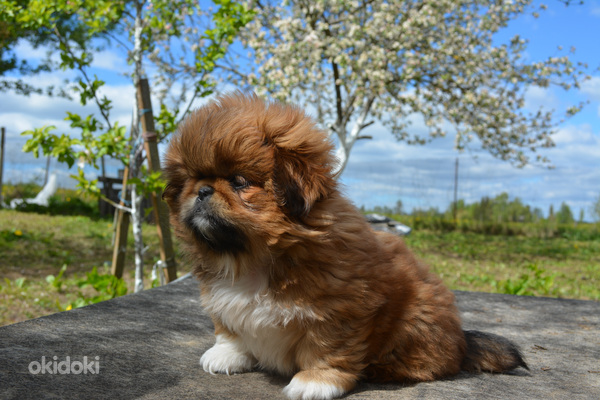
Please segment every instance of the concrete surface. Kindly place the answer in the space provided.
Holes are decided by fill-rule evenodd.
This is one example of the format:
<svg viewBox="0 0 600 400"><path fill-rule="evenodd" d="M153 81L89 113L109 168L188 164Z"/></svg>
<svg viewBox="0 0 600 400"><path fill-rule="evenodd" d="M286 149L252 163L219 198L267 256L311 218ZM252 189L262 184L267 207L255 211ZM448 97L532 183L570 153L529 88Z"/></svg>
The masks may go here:
<svg viewBox="0 0 600 400"><path fill-rule="evenodd" d="M199 365L200 355L214 343L211 321L200 307L197 283L192 277L169 285L87 307L36 319L0 328L0 399L284 399L281 390L288 383L286 379L259 371L235 376L213 376L204 372ZM600 303L593 302L465 292L457 292L457 301L463 315L465 329L479 329L503 335L520 345L531 369L530 373L521 369L505 375L480 374L474 375L463 373L449 380L410 385L362 383L348 395L347 399L600 399ZM66 356L75 371L83 369L86 373L49 374L55 355L57 367L66 372ZM42 356L48 366L42 367Z"/></svg>

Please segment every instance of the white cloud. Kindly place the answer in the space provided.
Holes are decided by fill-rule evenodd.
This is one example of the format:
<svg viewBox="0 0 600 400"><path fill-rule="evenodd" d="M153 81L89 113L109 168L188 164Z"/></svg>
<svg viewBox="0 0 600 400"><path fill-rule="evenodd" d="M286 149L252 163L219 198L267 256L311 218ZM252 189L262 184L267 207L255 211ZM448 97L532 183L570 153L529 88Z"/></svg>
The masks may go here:
<svg viewBox="0 0 600 400"><path fill-rule="evenodd" d="M46 58L48 53L48 48L44 46L39 46L34 48L29 41L24 40L20 40L14 48L15 53L19 59L25 59L29 61L40 61ZM59 61L60 59L58 54L52 54L52 61Z"/></svg>
<svg viewBox="0 0 600 400"><path fill-rule="evenodd" d="M94 52L91 67L102 70L115 72L122 74L131 70L131 66L127 65L126 57L117 50L111 49L106 49L99 52ZM18 58L36 62L46 59L50 48L43 46L33 47L29 41L20 40L14 50ZM60 56L58 52L54 51L50 51L51 59L55 63L60 63ZM56 72L59 74L64 74L64 71Z"/></svg>
<svg viewBox="0 0 600 400"><path fill-rule="evenodd" d="M439 139L426 146L410 146L398 142L381 128L374 132L374 142L359 142L350 158L348 166L342 177L346 192L358 206L393 205L399 198L408 209L415 207L423 208L434 207L445 210L453 199L455 158L459 156L459 180L458 191L459 197L473 203L485 196L493 197L507 191L511 196L520 198L527 204L540 208L546 213L551 203L556 207L565 200L577 213L581 207L587 212L591 203L600 193L600 132L594 131L590 124L564 126L555 134L556 148L540 150L556 165L554 169L531 165L518 169L481 151L459 154L453 149L453 137Z"/></svg>
<svg viewBox="0 0 600 400"><path fill-rule="evenodd" d="M48 125L56 126L56 133L68 133L75 137L79 136L79 131L71 128L69 122L64 120L67 111L79 114L84 117L91 114L104 123L95 104L90 101L85 107L77 101L72 101L68 99L35 94L28 96L22 96L9 92L4 92L0 98L0 126L5 127L7 132L5 153L4 178L5 182L18 182L35 180L39 182L43 179L46 160L42 154L37 160L32 154L22 152L22 148L28 137L19 135L21 132ZM112 100L111 121L118 121L120 125L129 128L133 108L134 92L132 85L106 85L100 89L100 95L105 95ZM69 175L75 173L74 169L69 170L65 165L52 160L50 170L58 174L58 182L61 187L75 187L75 182ZM26 82L41 86L62 84L65 74L56 71L56 73L27 77ZM115 175L118 165L108 162L109 173ZM90 167L86 167L86 174L93 178L96 172Z"/></svg>
<svg viewBox="0 0 600 400"><path fill-rule="evenodd" d="M595 121L582 123L563 125L555 136L556 148L542 150L542 154L550 158L557 168L551 170L533 166L518 169L505 162L495 159L485 152L473 150L459 154L454 150L453 135L436 139L424 146L410 146L397 140L379 123L374 124L365 133L373 136L374 140L360 140L352 151L348 166L342 177L346 192L358 206L393 205L400 198L407 209L434 207L445 210L453 199L454 165L457 154L460 158L458 194L468 202L478 201L483 195L492 197L506 190L511 196L520 197L525 203L542 208L546 213L551 203L556 207L564 200L577 212L581 207L587 212L592 202L600 193L600 129ZM69 131L68 123L64 119L66 109L84 115L97 112L93 104L84 107L74 101L37 95L25 97L4 92L0 99L0 126L7 127L7 161L4 172L5 181L20 181L43 177L44 159L36 159L19 151L27 138L18 136L21 131L44 125L56 125L60 131ZM131 85L106 85L101 92L114 101L111 115L129 129L134 91ZM60 185L73 186L75 182L67 176L71 172L53 160L51 169L59 174ZM423 135L427 130L420 118L414 118L410 131ZM61 82L63 78L60 73L32 78L42 82ZM533 98L543 99L544 91L532 94ZM593 84L584 90L593 92ZM91 175L95 172L90 168L87 172ZM116 175L116 165L112 169Z"/></svg>
<svg viewBox="0 0 600 400"><path fill-rule="evenodd" d="M594 76L587 80L582 82L580 91L584 94L588 96L590 100L596 101L600 101L600 76Z"/></svg>
<svg viewBox="0 0 600 400"><path fill-rule="evenodd" d="M95 54L92 62L91 67L97 68L108 71L113 71L122 74L127 72L131 70L131 66L127 65L126 57L113 50L105 50Z"/></svg>
<svg viewBox="0 0 600 400"><path fill-rule="evenodd" d="M524 107L530 111L536 111L541 108L547 111L555 109L559 106L559 101L554 93L553 89L546 88L542 88L538 86L532 86L527 89L524 97L525 101Z"/></svg>
<svg viewBox="0 0 600 400"><path fill-rule="evenodd" d="M9 132L18 133L24 130L28 130L45 125L54 125L61 129L68 129L68 123L64 120L67 111L85 116L92 114L103 123L105 123L93 100L89 100L85 106L80 104L78 93L72 93L73 100L60 97L51 97L41 94L32 94L27 97L10 92L4 92L0 98L0 119ZM122 125L129 126L134 104L134 89L132 84L127 83L123 84L105 84L98 91L99 98L106 96L111 102L110 117L112 121L116 120ZM63 86L66 78L73 78L73 73L54 72L50 74L41 74L23 79L28 83L37 87L45 87L51 85L58 87Z"/></svg>

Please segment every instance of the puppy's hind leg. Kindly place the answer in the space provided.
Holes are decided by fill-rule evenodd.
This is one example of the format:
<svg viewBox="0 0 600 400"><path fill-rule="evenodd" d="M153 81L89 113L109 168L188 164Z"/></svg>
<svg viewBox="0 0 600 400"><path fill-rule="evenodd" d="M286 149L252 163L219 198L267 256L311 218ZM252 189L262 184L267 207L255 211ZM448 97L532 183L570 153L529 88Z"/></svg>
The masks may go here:
<svg viewBox="0 0 600 400"><path fill-rule="evenodd" d="M339 397L343 395L354 388L359 377L352 373L333 368L329 369L316 369L304 370L296 373L289 384L284 388L283 392L289 399L296 400L328 400Z"/></svg>

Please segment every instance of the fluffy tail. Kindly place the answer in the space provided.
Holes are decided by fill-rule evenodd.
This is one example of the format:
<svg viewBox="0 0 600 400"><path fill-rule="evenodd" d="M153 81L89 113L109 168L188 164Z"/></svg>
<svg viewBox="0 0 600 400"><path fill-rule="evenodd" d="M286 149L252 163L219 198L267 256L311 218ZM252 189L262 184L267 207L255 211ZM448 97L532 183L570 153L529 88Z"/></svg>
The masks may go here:
<svg viewBox="0 0 600 400"><path fill-rule="evenodd" d="M477 331L464 331L467 345L467 351L461 366L462 369L469 372L505 372L520 367L530 370L529 369L518 347L504 337L488 333Z"/></svg>

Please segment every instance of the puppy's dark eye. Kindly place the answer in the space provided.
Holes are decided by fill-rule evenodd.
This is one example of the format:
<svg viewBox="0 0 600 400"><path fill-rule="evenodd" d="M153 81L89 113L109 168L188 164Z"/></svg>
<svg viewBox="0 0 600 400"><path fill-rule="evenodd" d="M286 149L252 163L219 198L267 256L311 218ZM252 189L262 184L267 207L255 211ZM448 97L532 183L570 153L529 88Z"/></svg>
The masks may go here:
<svg viewBox="0 0 600 400"><path fill-rule="evenodd" d="M234 176L230 179L230 182L234 190L238 191L246 188L250 185L249 181L244 178L243 176L238 175Z"/></svg>

